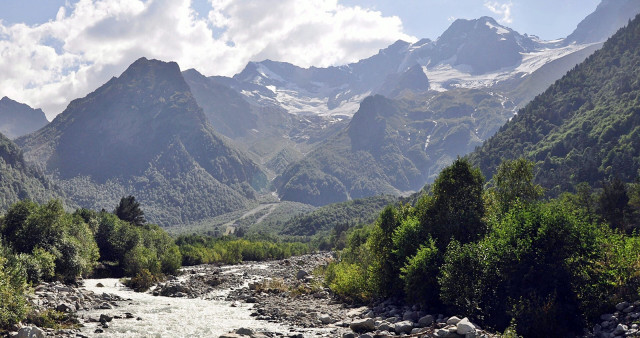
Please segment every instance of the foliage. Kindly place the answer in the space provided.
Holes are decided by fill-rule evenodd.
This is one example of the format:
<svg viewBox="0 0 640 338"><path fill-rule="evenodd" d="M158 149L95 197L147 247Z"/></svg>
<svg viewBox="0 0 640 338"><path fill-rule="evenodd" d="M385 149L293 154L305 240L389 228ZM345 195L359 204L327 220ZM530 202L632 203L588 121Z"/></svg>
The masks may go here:
<svg viewBox="0 0 640 338"><path fill-rule="evenodd" d="M140 204L136 201L134 196L130 195L126 197L122 197L118 205L114 211L114 214L120 219L128 222L134 224L132 225L141 226L146 223L146 219L144 217L144 212L140 208Z"/></svg>
<svg viewBox="0 0 640 338"><path fill-rule="evenodd" d="M538 164L534 179L553 195L572 190L578 183L585 182L596 188L603 181L618 176L624 182L630 182L635 178L640 167L640 116L640 68L636 66L640 60L640 18L636 18L625 28L621 29L606 42L603 47L577 66L522 109L496 134L470 155L471 161L480 167L486 177L491 177L501 161L508 159L515 159L523 156Z"/></svg>
<svg viewBox="0 0 640 338"><path fill-rule="evenodd" d="M468 160L458 158L453 164L442 170L433 185L433 198L426 202L425 209L420 215L421 224L434 239L439 249L444 250L451 239L465 243L477 240L485 233L486 227L482 219L485 209L483 198L483 189L484 179L478 169L472 167Z"/></svg>
<svg viewBox="0 0 640 338"><path fill-rule="evenodd" d="M89 275L96 264L98 257L98 248L94 239L93 234L82 218L65 212L60 201L54 200L42 205L26 200L17 203L8 210L2 222L1 233L13 250L20 255L20 259L24 262L30 282L37 283L42 278L46 280L54 277L67 281L73 281L76 277ZM54 274L50 272L53 258Z"/></svg>
<svg viewBox="0 0 640 338"><path fill-rule="evenodd" d="M439 293L439 288L437 280L438 270L440 265L441 255L437 248L432 238L419 247L415 255L409 258L401 269L401 278L404 283L404 291L407 298L412 302L433 308L437 308L440 304Z"/></svg>
<svg viewBox="0 0 640 338"><path fill-rule="evenodd" d="M7 247L0 243L0 328L6 328L11 325L19 322L24 319L28 311L28 307L25 297L26 286L26 281L20 265Z"/></svg>
<svg viewBox="0 0 640 338"><path fill-rule="evenodd" d="M291 256L304 254L309 252L309 247L305 244L297 242L277 242L254 240L236 239L229 237L217 238L200 235L181 235L175 241L182 256L182 264L187 266L191 265L219 263L234 264L244 261L258 261L289 258Z"/></svg>
<svg viewBox="0 0 640 338"><path fill-rule="evenodd" d="M543 189L538 185L533 183L534 175L533 171L534 163L523 158L513 160L506 160L501 163L497 170L496 174L493 178L495 193L500 198L498 202L503 212L508 211L511 206L520 203L529 203L540 199L543 195Z"/></svg>

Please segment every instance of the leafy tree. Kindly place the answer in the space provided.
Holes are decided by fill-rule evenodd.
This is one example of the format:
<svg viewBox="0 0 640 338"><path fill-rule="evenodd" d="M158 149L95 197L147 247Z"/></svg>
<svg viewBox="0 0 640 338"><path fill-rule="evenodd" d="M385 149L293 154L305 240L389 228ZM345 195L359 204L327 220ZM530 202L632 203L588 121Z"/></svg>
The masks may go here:
<svg viewBox="0 0 640 338"><path fill-rule="evenodd" d="M533 171L534 163L523 158L513 160L506 160L502 162L498 168L497 172L493 179L495 185L494 189L498 199L498 202L503 212L505 212L513 205L517 203L529 203L540 199L543 195L543 191L542 187L533 183L534 175Z"/></svg>
<svg viewBox="0 0 640 338"><path fill-rule="evenodd" d="M401 265L397 262L396 257L393 253L393 233L399 225L398 212L396 208L390 205L382 211L370 236L368 242L373 258L372 264L369 268L371 271L371 281L372 287L375 293L380 296L389 296L398 292L400 283L399 274Z"/></svg>
<svg viewBox="0 0 640 338"><path fill-rule="evenodd" d="M483 198L483 187L484 179L478 168L473 168L468 160L458 158L453 164L442 170L433 185L433 199L426 206L425 212L418 211L421 216L420 223L434 239L438 248L443 251L451 240L454 239L462 243L468 243L481 237L486 232L486 226L482 220L485 210Z"/></svg>
<svg viewBox="0 0 640 338"><path fill-rule="evenodd" d="M617 176L611 181L603 184L603 190L598 199L601 214L605 221L613 228L623 230L625 229L625 220L626 216L629 211L628 202L629 204L629 198L625 184Z"/></svg>
<svg viewBox="0 0 640 338"><path fill-rule="evenodd" d="M140 226L144 225L146 222L144 215L144 213L140 208L140 204L136 201L134 196L130 195L126 197L122 197L117 207L115 208L114 213L119 219L126 221L135 225Z"/></svg>

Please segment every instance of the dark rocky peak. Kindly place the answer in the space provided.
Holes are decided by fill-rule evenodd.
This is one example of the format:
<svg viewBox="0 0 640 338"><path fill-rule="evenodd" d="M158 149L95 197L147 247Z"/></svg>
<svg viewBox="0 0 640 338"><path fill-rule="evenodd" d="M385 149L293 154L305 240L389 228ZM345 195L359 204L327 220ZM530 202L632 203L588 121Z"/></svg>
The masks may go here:
<svg viewBox="0 0 640 338"><path fill-rule="evenodd" d="M394 97L406 90L414 92L423 92L429 90L429 81L427 76L424 72L421 65L415 64L405 71L405 72L389 75L386 80L378 91L378 93L389 97Z"/></svg>
<svg viewBox="0 0 640 338"><path fill-rule="evenodd" d="M522 59L521 53L533 50L537 47L537 41L528 36L524 36L511 29L499 24L492 18L485 16L475 20L458 19L435 41L435 50L431 54L430 67L444 62L455 66L466 65L471 67L470 72L480 74L498 70L505 67L513 67L518 65Z"/></svg>
<svg viewBox="0 0 640 338"><path fill-rule="evenodd" d="M577 27L564 41L565 46L573 43L580 44L602 42L611 36L619 29L623 27L640 12L640 1L636 0L603 0L597 7L595 11L589 15L577 25Z"/></svg>
<svg viewBox="0 0 640 338"><path fill-rule="evenodd" d="M0 101L0 132L10 138L15 138L32 132L46 125L48 122L44 113L41 109L34 109L27 105L11 99L5 96Z"/></svg>

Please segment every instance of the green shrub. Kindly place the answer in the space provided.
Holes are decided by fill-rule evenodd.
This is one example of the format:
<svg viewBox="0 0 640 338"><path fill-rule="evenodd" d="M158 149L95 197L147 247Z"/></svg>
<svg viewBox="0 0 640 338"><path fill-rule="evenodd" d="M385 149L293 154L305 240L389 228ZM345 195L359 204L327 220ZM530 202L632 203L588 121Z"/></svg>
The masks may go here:
<svg viewBox="0 0 640 338"><path fill-rule="evenodd" d="M28 306L25 298L26 282L22 269L16 259L13 258L6 248L0 244L0 328L7 328L12 325L19 322L24 319L28 311Z"/></svg>
<svg viewBox="0 0 640 338"><path fill-rule="evenodd" d="M441 258L438 250L435 245L435 241L429 239L425 244L420 246L415 256L409 258L404 266L401 270L401 277L404 283L404 288L405 294L409 302L419 304L433 308L440 308L439 291L439 287L437 277L441 263Z"/></svg>
<svg viewBox="0 0 640 338"><path fill-rule="evenodd" d="M132 289L137 292L143 292L149 289L155 283L158 281L158 278L147 269L143 268L143 269L137 272L135 276L131 278L124 281L124 284Z"/></svg>
<svg viewBox="0 0 640 338"><path fill-rule="evenodd" d="M332 291L339 296L347 300L363 302L371 299L371 292L367 280L367 271L357 264L341 262L329 264L326 274L326 279L329 286Z"/></svg>

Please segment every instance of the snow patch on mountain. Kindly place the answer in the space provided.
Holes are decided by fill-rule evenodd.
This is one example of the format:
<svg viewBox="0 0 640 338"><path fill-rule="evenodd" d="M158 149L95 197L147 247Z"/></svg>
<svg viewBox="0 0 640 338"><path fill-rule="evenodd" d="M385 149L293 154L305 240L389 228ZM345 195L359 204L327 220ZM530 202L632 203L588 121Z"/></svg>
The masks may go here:
<svg viewBox="0 0 640 338"><path fill-rule="evenodd" d="M429 79L432 90L445 91L455 88L477 88L490 87L502 81L517 77L524 77L534 72L546 64L560 58L583 49L593 44L571 45L560 48L552 48L551 42L547 48L533 52L521 53L522 57L522 62L517 66L503 68L497 71L483 74L473 74L468 71L469 67L466 65L451 66L451 62L443 62L436 66L432 67L423 66L423 70Z"/></svg>

